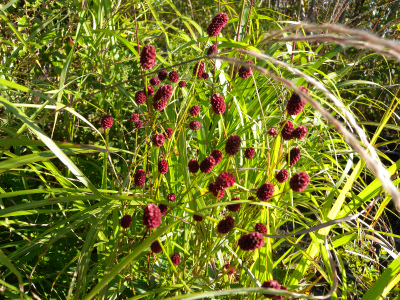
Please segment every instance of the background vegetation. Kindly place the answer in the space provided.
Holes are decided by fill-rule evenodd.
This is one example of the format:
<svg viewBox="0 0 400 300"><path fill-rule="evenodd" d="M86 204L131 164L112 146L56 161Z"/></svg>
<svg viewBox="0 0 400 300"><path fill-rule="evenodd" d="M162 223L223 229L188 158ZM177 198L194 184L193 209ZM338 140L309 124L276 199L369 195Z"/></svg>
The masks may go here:
<svg viewBox="0 0 400 300"><path fill-rule="evenodd" d="M400 223L391 198L366 163L322 113L309 104L295 119L286 114L286 104L294 89L281 80L287 79L296 86L307 86L311 97L360 140L359 134L341 108L305 77L313 78L332 95L355 117L398 187L400 163L398 113L398 49L385 45L380 49L373 49L354 32L342 32L326 26L322 31L288 26L310 22L322 25L338 24L371 32L386 40L396 40L399 33L399 1L189 1L67 1L13 0L0 6L0 111L0 229L0 295L7 299L201 299L207 298L262 299L260 284L272 278L287 287L286 297L303 298L325 295L332 299L393 299L399 298L400 263L398 259ZM146 105L138 106L133 98L160 69L176 70L187 85L182 89L173 83L174 92L164 112L156 112ZM266 223L270 238L265 237L265 246L256 251L244 252L236 245L240 236L252 230L257 222ZM276 183L275 173L285 167L292 174L302 171L310 175L312 184L302 193L294 193L287 184ZM288 141L266 135L269 128L280 130L281 122L288 119L309 129L306 139ZM151 202L170 206L159 228L150 233L142 222L143 208ZM208 174L187 172L189 159L204 160L215 148L224 152L224 160ZM218 200L208 192L207 185L225 170L236 176L236 185ZM156 47L157 59L155 67L142 76L139 60L140 49L148 43ZM218 38L209 38L205 30L218 11L228 14L229 21ZM276 185L274 197L268 202L247 199L266 181ZM226 59L252 60L257 67L249 79L237 77L238 64ZM241 151L231 159L224 151L227 137L234 133L242 138ZM227 109L222 116L215 115L210 108L210 97L215 91L224 96ZM160 148L152 146L151 137L155 132L162 133L167 126L174 129L173 136ZM225 236L216 231L217 222L228 214L235 219L235 229ZM286 152L296 146L302 150L300 161L289 170L285 160ZM200 60L205 61L209 80L200 80L192 76L193 66ZM133 176L139 167L147 171L147 179L144 188L134 188ZM111 114L115 121L110 130L102 130L100 120L104 114ZM241 208L236 214L225 210L233 197L240 197ZM206 58L205 53L212 43L218 44L220 59ZM124 231L118 221L125 213L132 215L133 225ZM168 159L170 169L165 175L159 174L157 167L160 158ZM163 245L163 253L152 254L148 246L157 238ZM295 36L316 36L322 34L334 36L327 40L295 40ZM138 130L130 120L131 113L138 113L145 126ZM251 161L242 156L246 147L255 147L256 155ZM194 103L200 107L199 117L192 118L187 111ZM169 258L175 252L183 258L179 265L173 266ZM188 125L194 119L201 123L201 130L191 131ZM228 263L236 269L229 277L223 266ZM169 204L166 198L169 193L177 194L177 201ZM193 222L193 213L206 217L203 222ZM296 73L279 62L286 63L302 74Z"/></svg>

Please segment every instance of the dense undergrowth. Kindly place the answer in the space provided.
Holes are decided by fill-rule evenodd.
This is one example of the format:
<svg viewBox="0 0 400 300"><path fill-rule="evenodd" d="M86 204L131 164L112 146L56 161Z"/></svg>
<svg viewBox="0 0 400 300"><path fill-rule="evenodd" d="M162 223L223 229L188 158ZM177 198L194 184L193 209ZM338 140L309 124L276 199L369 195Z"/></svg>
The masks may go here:
<svg viewBox="0 0 400 300"><path fill-rule="evenodd" d="M0 176L0 295L8 299L244 299L281 298L311 298L324 295L330 299L393 299L399 294L400 262L397 258L397 213L392 201L399 204L397 191L400 161L381 149L397 142L397 87L355 77L371 59L383 57L391 67L400 56L397 43L389 44L359 32L332 26L316 28L276 20L278 13L248 2L207 4L199 16L182 14L178 1L128 1L50 2L12 0L1 7L0 123L1 145ZM364 120L362 107L371 107L377 120ZM383 102L369 96L377 90L391 101ZM374 148L388 171L374 158Z"/></svg>

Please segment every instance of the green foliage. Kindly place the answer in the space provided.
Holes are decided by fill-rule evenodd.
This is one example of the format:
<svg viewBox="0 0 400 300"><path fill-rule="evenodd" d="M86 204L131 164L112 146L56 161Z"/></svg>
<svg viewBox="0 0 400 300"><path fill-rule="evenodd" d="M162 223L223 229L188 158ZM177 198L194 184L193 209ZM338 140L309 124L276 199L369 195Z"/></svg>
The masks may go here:
<svg viewBox="0 0 400 300"><path fill-rule="evenodd" d="M395 60L372 52L330 42L280 41L262 42L265 35L281 28L291 17L249 1L234 2L128 1L12 1L0 7L1 32L0 99L0 227L0 295L12 299L195 299L222 297L233 299L262 299L270 290L259 288L264 281L275 279L289 290L276 294L309 299L332 291L331 299L347 299L354 295L360 299L398 296L399 268L396 246L398 222L392 213L391 199L357 153L322 115L308 104L298 116L287 115L286 105L293 91L283 84L256 70L246 80L237 75L240 65L206 56L209 45L216 44L221 57L253 61L255 65L299 86L307 85L310 96L340 121L347 123L341 111L319 89L288 69L271 62L243 54L242 49L265 54L288 64L316 80L337 97L365 128L397 187L400 162L381 147L398 141L397 90L391 85L398 77ZM178 71L180 78L188 83L183 89L173 82L173 95L162 112L154 111L149 96L145 105L137 105L135 97L161 69ZM244 252L236 244L240 237L254 230L254 225L260 222L267 226L265 245L254 251ZM294 192L288 183L278 183L274 176L280 169L288 169L291 178L297 172L307 172L312 179L305 192ZM143 208L150 203L169 205L159 228L150 231L142 224ZM209 173L188 173L188 163L191 159L204 160L215 149L222 150L225 158ZM219 200L207 188L222 171L234 174L236 182ZM305 139L284 141L280 134L286 120L309 129ZM140 69L139 53L147 43L157 48L157 63L151 70ZM229 21L219 36L208 38L206 28L219 11L229 14ZM274 194L268 203L249 198L266 181L275 184ZM238 155L230 156L225 153L225 143L231 134L239 135L242 141ZM210 107L210 98L216 92L225 98L226 112L217 116ZM235 218L235 228L227 235L218 234L217 225L227 214ZM156 133L164 133L167 128L173 128L173 134L162 147L154 147L150 138ZM301 159L290 169L285 155L294 147L300 147ZM199 79L192 75L194 64L203 60L209 79ZM142 187L135 187L134 175L138 169L146 170L146 184ZM104 114L113 115L114 123L110 129L101 129L100 120ZM120 226L120 219L127 214L132 215L132 225L126 230ZM145 127L138 130L130 119L132 113L138 114ZM238 212L229 212L226 208L236 196L241 207ZM166 174L159 173L157 166L161 158L168 161L169 169ZM326 223L358 213L373 201L369 209L351 220ZM163 245L161 254L152 253L149 247L156 239ZM175 267L169 257L178 252L183 260ZM253 146L256 154L253 159L246 159L243 152ZM201 112L197 117L190 116L189 109L196 104ZM189 122L200 121L200 131L189 130ZM233 275L227 275L226 263L236 268ZM274 127L279 133L275 139L266 133ZM171 192L177 195L176 202L168 202L167 197ZM194 222L193 214L205 217L202 222ZM287 30L285 37L297 34ZM299 11L292 6L286 12Z"/></svg>

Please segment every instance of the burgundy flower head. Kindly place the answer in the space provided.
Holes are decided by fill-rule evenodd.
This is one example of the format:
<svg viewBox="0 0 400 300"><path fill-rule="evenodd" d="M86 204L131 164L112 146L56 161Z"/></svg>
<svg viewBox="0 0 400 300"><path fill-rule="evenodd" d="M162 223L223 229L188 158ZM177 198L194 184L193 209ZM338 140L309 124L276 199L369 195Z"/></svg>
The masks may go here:
<svg viewBox="0 0 400 300"><path fill-rule="evenodd" d="M257 190L256 194L260 201L268 201L272 196L274 192L274 185L270 183L265 183L261 185L261 187Z"/></svg>
<svg viewBox="0 0 400 300"><path fill-rule="evenodd" d="M209 78L209 74L207 73L203 73L201 77L203 77L201 78L205 80Z"/></svg>
<svg viewBox="0 0 400 300"><path fill-rule="evenodd" d="M247 147L244 153L244 156L248 159L252 159L255 155L255 149L251 147L248 148Z"/></svg>
<svg viewBox="0 0 400 300"><path fill-rule="evenodd" d="M304 172L299 172L292 176L292 177L289 182L291 189L297 192L301 192L305 190L308 186L310 182L310 179L308 174Z"/></svg>
<svg viewBox="0 0 400 300"><path fill-rule="evenodd" d="M282 130L281 134L283 139L286 140L291 140L293 136L292 134L293 132L293 125L291 121L289 120L288 119L285 125Z"/></svg>
<svg viewBox="0 0 400 300"><path fill-rule="evenodd" d="M197 62L194 67L193 71L193 75L199 77L197 78L201 78L202 75L204 71L205 67L205 66L204 62L200 61L202 62Z"/></svg>
<svg viewBox="0 0 400 300"><path fill-rule="evenodd" d="M178 85L181 89L182 88L186 86L186 82L182 80L180 81L179 81Z"/></svg>
<svg viewBox="0 0 400 300"><path fill-rule="evenodd" d="M278 133L277 133L276 129L272 128L271 127L268 131L268 134L273 137L276 137Z"/></svg>
<svg viewBox="0 0 400 300"><path fill-rule="evenodd" d="M140 62L141 66L145 69L149 69L153 68L156 62L156 52L154 47L150 45L147 45L143 47L140 54Z"/></svg>
<svg viewBox="0 0 400 300"><path fill-rule="evenodd" d="M226 107L225 105L224 98L218 93L216 93L211 96L211 105L213 110L215 114L220 114L224 113Z"/></svg>
<svg viewBox="0 0 400 300"><path fill-rule="evenodd" d="M172 96L173 90L172 86L168 84L164 85L162 85L157 91L154 97L154 102L159 101L165 99L167 100Z"/></svg>
<svg viewBox="0 0 400 300"><path fill-rule="evenodd" d="M199 168L199 164L197 160L195 159L193 159L189 161L188 166L189 172L193 173L197 173L200 167Z"/></svg>
<svg viewBox="0 0 400 300"><path fill-rule="evenodd" d="M160 111L164 109L169 99L172 95L173 91L172 87L169 85L164 85L159 88L154 96L153 101L153 106L155 110Z"/></svg>
<svg viewBox="0 0 400 300"><path fill-rule="evenodd" d="M210 156L206 158L200 163L200 169L203 173L207 173L211 172L211 171L215 164L215 161L213 157L211 156Z"/></svg>
<svg viewBox="0 0 400 300"><path fill-rule="evenodd" d="M217 176L216 181L215 181L219 189L226 189L233 186L235 182L235 178L234 175L228 172L224 172Z"/></svg>
<svg viewBox="0 0 400 300"><path fill-rule="evenodd" d="M163 81L167 78L168 74L166 70L161 70L158 74L158 79L159 77L160 81Z"/></svg>
<svg viewBox="0 0 400 300"><path fill-rule="evenodd" d="M229 136L226 142L225 148L225 152L230 155L235 155L239 150L241 142L241 138L237 135L235 134L233 134Z"/></svg>
<svg viewBox="0 0 400 300"><path fill-rule="evenodd" d="M166 214L168 211L168 206L164 204L159 204L158 206L162 215Z"/></svg>
<svg viewBox="0 0 400 300"><path fill-rule="evenodd" d="M217 182L211 182L208 186L208 190L216 197L218 197L218 199L222 198L225 194L225 193L224 189L220 188L216 183Z"/></svg>
<svg viewBox="0 0 400 300"><path fill-rule="evenodd" d="M152 142L154 146L159 147L160 147L164 144L165 140L164 135L160 133L161 134L154 134L152 138Z"/></svg>
<svg viewBox="0 0 400 300"><path fill-rule="evenodd" d="M150 248L153 253L158 253L162 252L162 249L160 244L157 240L155 241L151 244Z"/></svg>
<svg viewBox="0 0 400 300"><path fill-rule="evenodd" d="M241 207L241 203L237 203L235 204L231 204L227 205L227 209L232 212L238 212ZM233 200L232 201L236 200L240 200L240 198L239 197L235 197L231 199Z"/></svg>
<svg viewBox="0 0 400 300"><path fill-rule="evenodd" d="M196 131L200 129L201 127L201 125L199 121L193 120L195 121L191 121L189 125L190 129Z"/></svg>
<svg viewBox="0 0 400 300"><path fill-rule="evenodd" d="M149 80L151 81L149 81L152 86L156 86L159 85L161 81L160 80L158 77L154 77Z"/></svg>
<svg viewBox="0 0 400 300"><path fill-rule="evenodd" d="M289 163L290 167L291 167L298 162L299 158L300 160L301 153L300 149L296 147L295 147L290 150L290 165Z"/></svg>
<svg viewBox="0 0 400 300"><path fill-rule="evenodd" d="M148 96L152 96L154 94L154 90L152 86L150 85L148 86L147 87L147 94Z"/></svg>
<svg viewBox="0 0 400 300"><path fill-rule="evenodd" d="M159 173L164 174L168 172L169 165L168 164L167 160L160 160L158 164L158 169Z"/></svg>
<svg viewBox="0 0 400 300"><path fill-rule="evenodd" d="M258 232L250 232L249 234L245 235L244 235L238 240L238 244L241 249L245 251L251 251L262 247L265 243L264 238L262 234Z"/></svg>
<svg viewBox="0 0 400 300"><path fill-rule="evenodd" d="M269 288L281 290L287 290L286 287L280 285L277 281L273 280L269 280L265 282L262 285L263 288ZM274 295L263 294L264 296L264 297L272 299L284 299L285 297L286 296Z"/></svg>
<svg viewBox="0 0 400 300"><path fill-rule="evenodd" d="M134 184L139 187L144 185L146 178L146 174L144 170L142 169L138 169L135 174L134 177Z"/></svg>
<svg viewBox="0 0 400 300"><path fill-rule="evenodd" d="M227 275L229 276L233 274L235 270L235 268L230 266L230 264L225 264L223 268L225 272L226 271L228 270Z"/></svg>
<svg viewBox="0 0 400 300"><path fill-rule="evenodd" d="M161 221L161 212L159 208L154 203L150 203L144 208L143 221L144 225L149 228L156 228L160 225Z"/></svg>
<svg viewBox="0 0 400 300"><path fill-rule="evenodd" d="M253 69L254 68L243 66L241 66L238 72L239 72L239 77L246 79L252 75ZM253 64L254 66L254 62L248 60L246 63Z"/></svg>
<svg viewBox="0 0 400 300"><path fill-rule="evenodd" d="M198 222L199 222L203 221L203 217L195 214L194 213L193 218L194 220Z"/></svg>
<svg viewBox="0 0 400 300"><path fill-rule="evenodd" d="M173 264L174 265L178 265L180 263L181 259L180 255L176 253L171 256L171 260Z"/></svg>
<svg viewBox="0 0 400 300"><path fill-rule="evenodd" d="M228 15L224 13L219 13L213 18L210 24L207 29L207 32L210 37L214 37L218 35L221 31L224 26L225 26L229 19Z"/></svg>
<svg viewBox="0 0 400 300"><path fill-rule="evenodd" d="M113 119L111 115L107 114L103 116L101 120L101 126L102 128L107 129L111 128L113 124Z"/></svg>
<svg viewBox="0 0 400 300"><path fill-rule="evenodd" d="M172 202L176 201L177 196L173 193L171 193L167 195L167 200L171 202Z"/></svg>
<svg viewBox="0 0 400 300"><path fill-rule="evenodd" d="M130 118L131 121L134 122L135 122L139 121L139 115L134 113L133 113Z"/></svg>
<svg viewBox="0 0 400 300"><path fill-rule="evenodd" d="M299 139L303 139L306 135L308 131L307 127L303 126L300 126L298 127L294 130L292 134L294 138Z"/></svg>
<svg viewBox="0 0 400 300"><path fill-rule="evenodd" d="M196 117L199 113L199 106L195 105L191 107L189 111L190 115L194 117Z"/></svg>
<svg viewBox="0 0 400 300"><path fill-rule="evenodd" d="M170 81L174 83L178 82L179 80L179 73L178 75L177 71L174 70L170 72L168 76Z"/></svg>
<svg viewBox="0 0 400 300"><path fill-rule="evenodd" d="M168 100L166 99L161 99L160 101L154 102L153 100L152 106L153 104L153 108L157 111L162 111L166 106L168 102Z"/></svg>
<svg viewBox="0 0 400 300"><path fill-rule="evenodd" d="M137 120L139 121L135 122L135 128L137 129L141 129L143 126L143 122L141 120Z"/></svg>
<svg viewBox="0 0 400 300"><path fill-rule="evenodd" d="M265 225L262 223L256 223L254 230L256 232L263 233L261 234L266 234L267 232L267 230L266 225Z"/></svg>
<svg viewBox="0 0 400 300"><path fill-rule="evenodd" d="M173 131L173 129L171 128L166 128L165 130L164 137L167 139L171 138Z"/></svg>
<svg viewBox="0 0 400 300"><path fill-rule="evenodd" d="M219 150L216 149L212 151L211 155L214 159L215 161L215 165L217 165L221 162L223 157L223 153Z"/></svg>
<svg viewBox="0 0 400 300"><path fill-rule="evenodd" d="M229 216L228 216L223 220L222 220L218 223L217 228L218 232L222 234L226 234L230 232L234 227L235 222L233 218Z"/></svg>
<svg viewBox="0 0 400 300"><path fill-rule="evenodd" d="M277 181L281 183L286 182L289 176L289 174L287 170L285 169L283 169L279 171L276 175L276 177Z"/></svg>
<svg viewBox="0 0 400 300"><path fill-rule="evenodd" d="M139 90L141 91L137 91L135 95L135 102L139 105L140 105L144 104L146 100L146 96L144 92L145 91Z"/></svg>
<svg viewBox="0 0 400 300"><path fill-rule="evenodd" d="M211 45L208 50L207 53L207 55L211 55L217 53L217 46L215 45Z"/></svg>
<svg viewBox="0 0 400 300"><path fill-rule="evenodd" d="M130 227L132 223L132 219L131 215L125 215L120 219L120 223L121 227L126 229L126 228Z"/></svg>
<svg viewBox="0 0 400 300"><path fill-rule="evenodd" d="M290 116L291 115L298 115L303 109L306 103L306 100L302 99L298 94L294 93L293 93L287 104L287 110ZM299 88L308 95L308 90L306 87L302 86Z"/></svg>

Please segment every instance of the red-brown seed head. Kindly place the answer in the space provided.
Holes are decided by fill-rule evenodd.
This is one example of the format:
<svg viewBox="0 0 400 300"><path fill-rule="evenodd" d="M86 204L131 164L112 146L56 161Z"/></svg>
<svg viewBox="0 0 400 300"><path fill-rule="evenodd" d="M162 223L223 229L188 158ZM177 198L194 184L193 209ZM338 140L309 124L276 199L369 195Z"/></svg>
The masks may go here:
<svg viewBox="0 0 400 300"><path fill-rule="evenodd" d="M286 140L291 140L293 137L292 132L293 134L293 125L291 121L289 120L288 120L282 130L281 134L283 139Z"/></svg>
<svg viewBox="0 0 400 300"><path fill-rule="evenodd" d="M164 204L159 204L158 207L159 208L162 215L166 214L168 211L168 206Z"/></svg>
<svg viewBox="0 0 400 300"><path fill-rule="evenodd" d="M304 172L299 172L292 176L292 177L289 182L291 189L297 192L301 192L305 190L308 186L310 182L310 179L308 174Z"/></svg>
<svg viewBox="0 0 400 300"><path fill-rule="evenodd" d="M168 161L166 160L160 160L158 164L158 169L159 173L164 174L168 172L169 164L168 166Z"/></svg>
<svg viewBox="0 0 400 300"><path fill-rule="evenodd" d="M158 79L159 77L160 81L163 81L167 78L168 74L166 70L161 70L158 74Z"/></svg>
<svg viewBox="0 0 400 300"><path fill-rule="evenodd" d="M197 173L200 167L199 168L199 164L197 160L195 159L193 159L189 161L188 166L189 172L193 173Z"/></svg>
<svg viewBox="0 0 400 300"><path fill-rule="evenodd" d="M143 221L144 225L149 228L156 228L160 225L161 221L161 212L159 208L154 203L150 203L144 208Z"/></svg>
<svg viewBox="0 0 400 300"><path fill-rule="evenodd" d="M199 113L199 106L195 105L194 105L190 108L189 112L191 116L196 117Z"/></svg>
<svg viewBox="0 0 400 300"><path fill-rule="evenodd" d="M145 69L149 69L153 68L156 62L156 52L154 47L150 45L146 45L141 49L140 58L140 62L141 66Z"/></svg>
<svg viewBox="0 0 400 300"><path fill-rule="evenodd" d="M146 178L146 174L144 170L142 169L138 169L135 174L134 177L134 184L139 187L144 185Z"/></svg>
<svg viewBox="0 0 400 300"><path fill-rule="evenodd" d="M252 74L253 70L253 68L244 66L241 66L238 72L240 77L244 79L245 79L249 78ZM246 61L246 63L253 64L255 63L251 61Z"/></svg>
<svg viewBox="0 0 400 300"><path fill-rule="evenodd" d="M167 200L171 202L172 202L176 201L177 196L173 193L171 193L167 195Z"/></svg>
<svg viewBox="0 0 400 300"><path fill-rule="evenodd" d="M174 70L170 72L168 76L170 81L174 83L178 82L179 80L179 73L178 75L177 71Z"/></svg>
<svg viewBox="0 0 400 300"><path fill-rule="evenodd" d="M278 133L277 133L276 129L272 128L271 127L268 131L268 134L273 137L276 137Z"/></svg>
<svg viewBox="0 0 400 300"><path fill-rule="evenodd" d="M164 144L165 140L164 135L160 133L161 134L154 134L152 138L152 142L154 146L159 147L160 147Z"/></svg>
<svg viewBox="0 0 400 300"><path fill-rule="evenodd" d="M218 35L221 31L224 26L225 26L229 19L228 15L224 13L220 13L216 15L212 20L206 31L210 37L214 37Z"/></svg>
<svg viewBox="0 0 400 300"><path fill-rule="evenodd" d="M189 125L190 129L196 131L200 129L201 127L201 125L199 121L194 120L192 121L191 121Z"/></svg>
<svg viewBox="0 0 400 300"><path fill-rule="evenodd" d="M251 232L249 234L245 235L244 235L238 240L238 244L241 249L245 251L251 251L262 247L265 243L264 238L262 234L258 232Z"/></svg>
<svg viewBox="0 0 400 300"><path fill-rule="evenodd" d="M250 159L254 158L255 154L255 149L251 147L248 148L247 147L244 153L245 158Z"/></svg>
<svg viewBox="0 0 400 300"><path fill-rule="evenodd" d="M180 263L181 259L180 255L176 253L171 256L171 260L173 264L174 265L178 265Z"/></svg>
<svg viewBox="0 0 400 300"><path fill-rule="evenodd" d="M157 240L155 241L151 244L150 248L153 253L158 253L162 252L162 249L160 244Z"/></svg>
<svg viewBox="0 0 400 300"><path fill-rule="evenodd" d="M234 227L235 222L233 218L229 216L228 216L223 220L222 220L218 223L217 228L218 232L222 234L226 234L230 232Z"/></svg>
<svg viewBox="0 0 400 300"><path fill-rule="evenodd" d="M286 182L289 176L289 174L287 170L285 169L283 169L279 171L276 175L276 177L277 181L281 183Z"/></svg>
<svg viewBox="0 0 400 300"><path fill-rule="evenodd" d="M228 172L222 172L216 179L216 181L215 181L219 189L226 189L233 186L235 183L235 176L232 174Z"/></svg>
<svg viewBox="0 0 400 300"><path fill-rule="evenodd" d="M303 109L306 103L306 100L302 99L298 94L294 93L293 93L287 104L287 110L289 115L298 115ZM302 86L299 88L308 95L308 90L306 87Z"/></svg>
<svg viewBox="0 0 400 300"><path fill-rule="evenodd" d="M132 219L131 215L125 215L120 219L120 223L121 227L125 229L130 227L132 223Z"/></svg>
<svg viewBox="0 0 400 300"><path fill-rule="evenodd" d="M165 130L164 137L167 139L171 138L173 131L173 129L171 128L166 128Z"/></svg>
<svg viewBox="0 0 400 300"><path fill-rule="evenodd" d="M204 62L197 62L194 67L193 71L193 75L199 77L197 78L201 78L202 75L204 71L205 67L205 66Z"/></svg>
<svg viewBox="0 0 400 300"><path fill-rule="evenodd" d="M216 149L212 151L211 155L214 159L215 161L215 165L217 165L222 161L223 155L222 151Z"/></svg>
<svg viewBox="0 0 400 300"><path fill-rule="evenodd" d="M131 121L134 122L135 122L139 121L139 115L134 113L133 113L130 118Z"/></svg>
<svg viewBox="0 0 400 300"><path fill-rule="evenodd" d="M101 120L101 126L102 128L107 129L111 128L113 124L113 119L111 115L107 114L103 116Z"/></svg>
<svg viewBox="0 0 400 300"><path fill-rule="evenodd" d="M299 139L303 139L306 135L308 131L307 127L303 126L300 126L296 128L293 132L293 134L292 132L294 138Z"/></svg>
<svg viewBox="0 0 400 300"><path fill-rule="evenodd" d="M262 223L256 223L254 230L256 232L258 232L262 234L267 234L267 230L266 225L265 225Z"/></svg>
<svg viewBox="0 0 400 300"><path fill-rule="evenodd" d="M257 197L258 197L260 201L268 201L272 196L274 192L274 185L270 183L264 183L257 191Z"/></svg>
<svg viewBox="0 0 400 300"><path fill-rule="evenodd" d="M149 81L152 86L156 86L159 85L161 81L160 80L158 77L154 77L149 80L151 81Z"/></svg>
<svg viewBox="0 0 400 300"><path fill-rule="evenodd" d="M225 110L226 106L224 100L224 98L218 93L216 93L211 96L211 100L210 100L212 108L215 114L222 114Z"/></svg>
<svg viewBox="0 0 400 300"><path fill-rule="evenodd" d="M141 90L141 91L136 92L135 97L135 102L139 105L141 105L145 103L146 101L146 96L144 92L144 91Z"/></svg>
<svg viewBox="0 0 400 300"><path fill-rule="evenodd" d="M208 50L207 53L207 55L211 55L217 53L217 46L215 45L211 45Z"/></svg>
<svg viewBox="0 0 400 300"><path fill-rule="evenodd" d="M207 173L211 172L211 171L215 164L215 161L213 157L211 156L210 156L206 158L200 163L200 169L203 173Z"/></svg>
<svg viewBox="0 0 400 300"><path fill-rule="evenodd" d="M241 138L237 135L235 134L233 134L229 136L226 142L225 148L225 152L230 155L235 155L239 150L241 142Z"/></svg>

